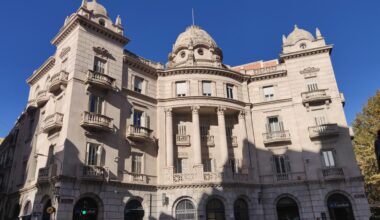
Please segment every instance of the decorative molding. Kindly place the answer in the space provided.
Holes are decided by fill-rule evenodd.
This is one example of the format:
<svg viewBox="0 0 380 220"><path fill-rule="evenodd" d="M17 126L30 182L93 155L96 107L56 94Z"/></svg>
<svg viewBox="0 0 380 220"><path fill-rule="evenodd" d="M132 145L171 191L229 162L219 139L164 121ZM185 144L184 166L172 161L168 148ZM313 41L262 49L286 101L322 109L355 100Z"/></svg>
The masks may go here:
<svg viewBox="0 0 380 220"><path fill-rule="evenodd" d="M157 72L158 76L164 77L169 76L181 74L206 74L224 76L232 78L241 82L248 78L247 77L247 76L235 71L227 69L216 68L210 67L204 66L206 67L187 67L179 68L164 70L158 70Z"/></svg>
<svg viewBox="0 0 380 220"><path fill-rule="evenodd" d="M95 52L97 54L103 57L110 58L112 58L113 57L111 53L106 49L102 47L93 47L93 49Z"/></svg>
<svg viewBox="0 0 380 220"><path fill-rule="evenodd" d="M317 54L326 53L326 52L330 53L333 47L333 45L327 45L327 46L316 48L300 51L288 53L286 54L280 54L280 59L282 60L286 60L296 58L313 55Z"/></svg>
<svg viewBox="0 0 380 220"><path fill-rule="evenodd" d="M312 73L320 71L320 68L312 67L308 67L300 71L301 74L305 74Z"/></svg>
<svg viewBox="0 0 380 220"><path fill-rule="evenodd" d="M42 65L39 69L38 69L27 79L27 83L30 85L32 85L37 81L44 76L45 72L46 73L54 67L56 59L52 56Z"/></svg>
<svg viewBox="0 0 380 220"><path fill-rule="evenodd" d="M62 59L64 57L70 52L71 48L72 47L66 47L62 49L59 55L60 58Z"/></svg>

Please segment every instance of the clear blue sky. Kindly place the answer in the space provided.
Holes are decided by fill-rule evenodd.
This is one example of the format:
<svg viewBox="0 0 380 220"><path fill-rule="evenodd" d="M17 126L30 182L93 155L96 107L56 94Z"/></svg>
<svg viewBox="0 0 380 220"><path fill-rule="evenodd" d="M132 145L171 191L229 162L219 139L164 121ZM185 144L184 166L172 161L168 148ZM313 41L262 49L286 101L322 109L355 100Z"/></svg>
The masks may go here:
<svg viewBox="0 0 380 220"><path fill-rule="evenodd" d="M224 64L236 65L258 60L276 59L281 51L281 35L291 33L294 24L314 33L316 27L319 27L327 42L335 45L332 55L333 63L339 88L346 96L346 113L349 124L354 118L356 113L360 111L368 98L375 94L376 89L380 89L380 36L380 0L322 0L316 1L294 0L270 0L264 1L242 0L104 0L99 0L108 10L110 16L115 19L117 13L121 15L126 34L131 40L128 49L144 57L164 63L178 34L191 24L191 8L195 9L196 23L209 32L224 52ZM0 57L0 72L1 78L0 95L2 106L0 110L0 137L6 135L25 106L28 94L28 87L25 81L54 51L54 47L50 45L50 41L63 24L65 18L79 7L81 0L38 0L34 1L2 1L0 17L1 30L0 39L1 50Z"/></svg>

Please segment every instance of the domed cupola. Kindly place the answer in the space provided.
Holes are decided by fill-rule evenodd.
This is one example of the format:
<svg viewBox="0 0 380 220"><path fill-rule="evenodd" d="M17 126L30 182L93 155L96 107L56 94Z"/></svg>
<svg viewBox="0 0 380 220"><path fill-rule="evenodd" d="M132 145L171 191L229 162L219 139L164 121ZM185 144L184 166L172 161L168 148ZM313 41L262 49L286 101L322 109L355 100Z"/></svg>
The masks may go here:
<svg viewBox="0 0 380 220"><path fill-rule="evenodd" d="M316 37L315 37L309 32L303 29L299 28L298 28L296 24L293 31L286 38L283 34L283 53L289 53L311 49L319 47L324 46L326 45L319 29L317 27L316 30Z"/></svg>
<svg viewBox="0 0 380 220"><path fill-rule="evenodd" d="M108 18L108 14L106 8L102 5L97 2L97 0L93 0L92 2L88 2L87 5L87 9L91 11L92 11L94 16L102 16L106 18Z"/></svg>
<svg viewBox="0 0 380 220"><path fill-rule="evenodd" d="M168 66L170 68L180 67L199 66L208 66L221 67L223 57L222 50L218 47L216 43L210 35L204 30L198 26L193 25L188 27L185 32L181 33L178 37L174 45L172 51L169 55L169 59Z"/></svg>

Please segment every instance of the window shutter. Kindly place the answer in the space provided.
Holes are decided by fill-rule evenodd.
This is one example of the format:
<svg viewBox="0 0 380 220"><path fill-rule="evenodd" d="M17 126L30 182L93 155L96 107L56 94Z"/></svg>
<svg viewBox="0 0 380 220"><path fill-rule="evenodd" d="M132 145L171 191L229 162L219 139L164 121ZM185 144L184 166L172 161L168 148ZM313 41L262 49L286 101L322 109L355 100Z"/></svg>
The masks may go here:
<svg viewBox="0 0 380 220"><path fill-rule="evenodd" d="M146 119L145 117L146 123L146 128L148 128L149 130L150 126L150 116L146 115Z"/></svg>
<svg viewBox="0 0 380 220"><path fill-rule="evenodd" d="M146 128L147 124L146 123L146 112L143 112L141 116L141 117L140 121L141 119L140 123L141 127L142 127Z"/></svg>
<svg viewBox="0 0 380 220"><path fill-rule="evenodd" d="M205 81L203 83L203 95L208 94L210 94L211 96L212 91L211 86L211 82Z"/></svg>
<svg viewBox="0 0 380 220"><path fill-rule="evenodd" d="M85 164L89 165L90 159L89 161L90 151L90 143L87 143L86 152L85 160Z"/></svg>
<svg viewBox="0 0 380 220"><path fill-rule="evenodd" d="M131 90L134 90L135 78L135 76L133 75L131 75Z"/></svg>
<svg viewBox="0 0 380 220"><path fill-rule="evenodd" d="M187 83L185 82L177 82L176 85L176 89L177 95L187 95Z"/></svg>
<svg viewBox="0 0 380 220"><path fill-rule="evenodd" d="M210 171L214 172L218 169L215 168L217 168L217 164L216 159L212 159L212 170Z"/></svg>

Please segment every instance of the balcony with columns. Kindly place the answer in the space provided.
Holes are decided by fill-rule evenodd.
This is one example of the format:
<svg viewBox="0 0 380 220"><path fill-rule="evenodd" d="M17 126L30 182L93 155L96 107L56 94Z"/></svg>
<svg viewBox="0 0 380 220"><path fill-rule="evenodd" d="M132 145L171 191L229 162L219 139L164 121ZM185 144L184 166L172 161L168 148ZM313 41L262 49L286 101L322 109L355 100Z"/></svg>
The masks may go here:
<svg viewBox="0 0 380 220"><path fill-rule="evenodd" d="M217 139L219 156L218 154L218 164L228 164L229 154L229 147L238 147L238 140L237 136L231 135L227 135L226 122L225 117L234 118L237 128L241 131L239 137L245 140L247 139L245 111L241 109L230 109L225 107L197 106L188 107L165 108L166 118L166 161L165 176L163 181L168 184L181 184L199 182L199 183L206 182L245 182L250 181L249 173L233 173L226 171L224 166L218 167L214 172L204 172L202 161L202 146L206 146L211 147L216 145L214 135L201 135L200 122L200 115L213 123L213 131L218 133ZM180 173L176 173L174 167L174 146L187 146L191 146L186 151L192 151L192 156L190 162L193 164L188 164L190 169ZM178 122L178 134L174 133L173 128ZM243 152L244 156L248 157L249 153ZM189 118L189 112L191 115L191 122ZM205 133L210 132L206 128ZM243 160L247 161L250 159L246 158ZM187 134L186 131L191 130Z"/></svg>

